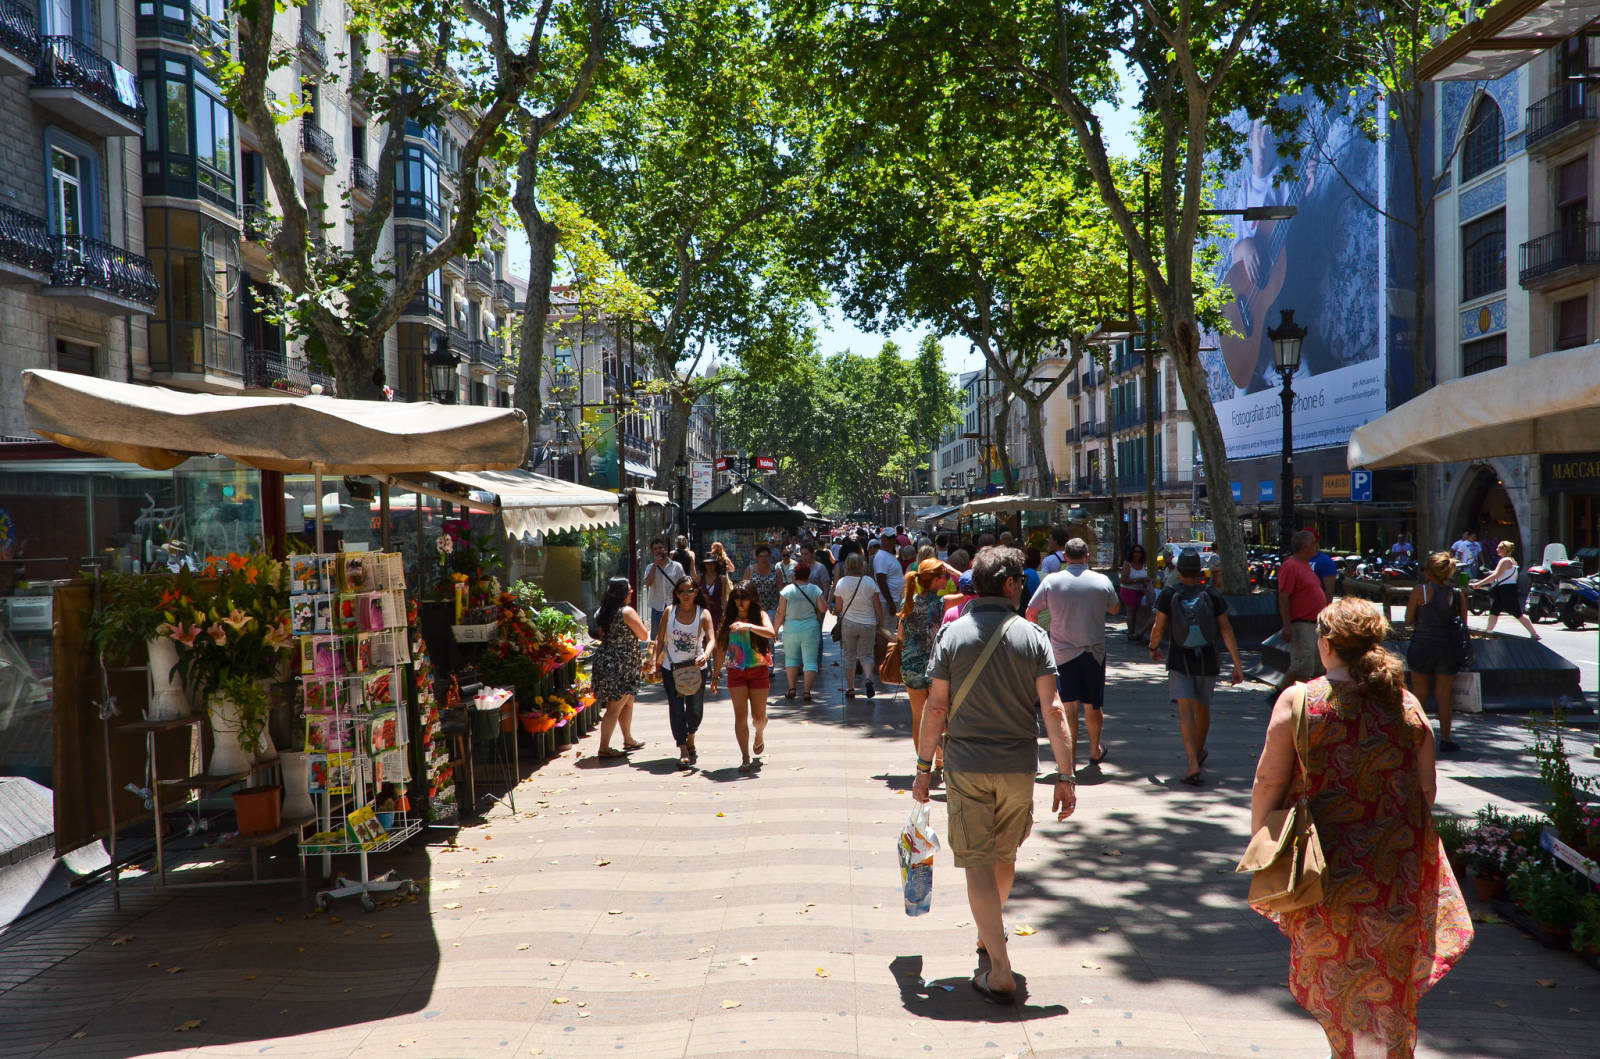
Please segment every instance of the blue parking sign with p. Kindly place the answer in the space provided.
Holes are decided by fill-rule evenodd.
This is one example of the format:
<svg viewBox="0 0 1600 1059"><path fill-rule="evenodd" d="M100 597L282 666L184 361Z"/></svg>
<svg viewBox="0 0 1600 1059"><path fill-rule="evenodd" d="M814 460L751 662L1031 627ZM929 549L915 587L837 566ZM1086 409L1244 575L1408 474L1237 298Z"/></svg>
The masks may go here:
<svg viewBox="0 0 1600 1059"><path fill-rule="evenodd" d="M1373 498L1373 492L1372 471L1356 470L1351 473L1350 482L1350 500L1355 503L1372 502Z"/></svg>

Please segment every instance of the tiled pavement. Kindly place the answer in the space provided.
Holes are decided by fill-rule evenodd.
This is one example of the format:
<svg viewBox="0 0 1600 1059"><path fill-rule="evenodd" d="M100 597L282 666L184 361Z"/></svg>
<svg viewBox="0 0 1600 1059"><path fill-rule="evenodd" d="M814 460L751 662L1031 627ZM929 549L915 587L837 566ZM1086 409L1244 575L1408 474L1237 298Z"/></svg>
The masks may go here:
<svg viewBox="0 0 1600 1059"><path fill-rule="evenodd" d="M755 776L739 775L726 696L708 706L698 770L678 772L659 700L637 707L637 732L651 743L625 764L568 756L544 767L519 789L517 816L500 807L451 847L422 848L393 863L430 886L424 897L367 915L353 906L318 915L287 891L236 891L227 896L132 894L115 914L103 889L0 934L0 1056L262 1055L315 1056L863 1055L876 1056L1169 1055L1324 1056L1322 1034L1285 991L1286 944L1274 927L1241 906L1242 883L1231 870L1246 831L1249 784L1266 712L1259 689L1219 692L1210 760L1213 784L1198 792L1175 782L1184 761L1159 674L1118 643L1108 711L1108 762L1081 774L1080 813L1066 824L1045 819L1049 788L1037 787L1041 823L1025 848L1009 920L1013 958L1026 984L1026 1004L1010 1011L984 1005L970 989L972 931L959 876L941 855L932 914L913 920L902 913L892 841L907 808L911 754L904 696L842 704L836 667L824 665L825 704L807 707L776 697L765 763ZM1546 951L1507 925L1485 924L1466 959L1423 1004L1423 1055L1594 1055L1600 977L1567 955ZM1440 804L1468 810L1485 797L1472 756L1445 765ZM1464 743L1515 745L1514 720L1463 723Z"/></svg>

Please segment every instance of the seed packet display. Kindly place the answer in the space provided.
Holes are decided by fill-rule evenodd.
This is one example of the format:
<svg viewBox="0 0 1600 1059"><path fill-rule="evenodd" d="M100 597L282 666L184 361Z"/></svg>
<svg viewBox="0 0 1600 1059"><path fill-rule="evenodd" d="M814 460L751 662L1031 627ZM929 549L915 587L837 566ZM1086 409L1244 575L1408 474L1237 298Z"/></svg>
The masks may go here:
<svg viewBox="0 0 1600 1059"><path fill-rule="evenodd" d="M360 593L370 590L373 586L373 575L371 567L377 557L366 553L343 553L340 583L342 590L347 593Z"/></svg>
<svg viewBox="0 0 1600 1059"><path fill-rule="evenodd" d="M302 676L312 676L315 671L315 642L310 636L302 636L297 640L300 657L300 665L299 670Z"/></svg>
<svg viewBox="0 0 1600 1059"><path fill-rule="evenodd" d="M386 837L387 833L378 820L372 806L364 806L348 814L346 822L349 840L367 849L374 847Z"/></svg>
<svg viewBox="0 0 1600 1059"><path fill-rule="evenodd" d="M334 630L334 598L327 596L312 596L314 611L312 633L317 634L331 634Z"/></svg>
<svg viewBox="0 0 1600 1059"><path fill-rule="evenodd" d="M403 632L396 630L387 630L382 632L371 634L371 661L374 668L387 668L402 665L411 660L406 648L406 638Z"/></svg>
<svg viewBox="0 0 1600 1059"><path fill-rule="evenodd" d="M353 755L347 751L331 751L321 756L324 766L324 790L330 794L349 794L353 788ZM314 775L316 768L316 759L314 756L312 764Z"/></svg>
<svg viewBox="0 0 1600 1059"><path fill-rule="evenodd" d="M331 571L328 562L332 556L311 554L290 556L291 593L300 594L325 594L333 588L328 575Z"/></svg>
<svg viewBox="0 0 1600 1059"><path fill-rule="evenodd" d="M374 634L363 633L345 639L350 664L349 673L365 673L374 667L372 642Z"/></svg>
<svg viewBox="0 0 1600 1059"><path fill-rule="evenodd" d="M409 780L405 754L397 749L382 754L374 759L374 782L379 785L391 783L402 786Z"/></svg>
<svg viewBox="0 0 1600 1059"><path fill-rule="evenodd" d="M291 632L297 635L308 635L314 632L314 625L315 603L314 598L309 596L294 596L290 600Z"/></svg>
<svg viewBox="0 0 1600 1059"><path fill-rule="evenodd" d="M396 748L399 742L397 733L399 726L398 718L394 709L387 709L372 714L368 722L369 753L374 756L381 755Z"/></svg>
<svg viewBox="0 0 1600 1059"><path fill-rule="evenodd" d="M350 751L352 747L352 724L349 720L333 715L308 715L306 719L306 747L309 752L331 752Z"/></svg>
<svg viewBox="0 0 1600 1059"><path fill-rule="evenodd" d="M366 557L371 565L372 578L371 588L382 591L403 591L405 583L403 558L399 552L386 552L384 553L370 554Z"/></svg>
<svg viewBox="0 0 1600 1059"><path fill-rule="evenodd" d="M388 669L381 669L365 675L363 687L363 698L367 708L373 710L392 704L396 701L396 678L394 672Z"/></svg>
<svg viewBox="0 0 1600 1059"><path fill-rule="evenodd" d="M353 634L361 631L360 612L360 595L342 594L335 598L332 623L333 627L332 631L341 634Z"/></svg>
<svg viewBox="0 0 1600 1059"><path fill-rule="evenodd" d="M344 641L339 638L330 636L317 636L311 642L313 654L312 675L321 680L331 680L349 674L352 670L344 648Z"/></svg>

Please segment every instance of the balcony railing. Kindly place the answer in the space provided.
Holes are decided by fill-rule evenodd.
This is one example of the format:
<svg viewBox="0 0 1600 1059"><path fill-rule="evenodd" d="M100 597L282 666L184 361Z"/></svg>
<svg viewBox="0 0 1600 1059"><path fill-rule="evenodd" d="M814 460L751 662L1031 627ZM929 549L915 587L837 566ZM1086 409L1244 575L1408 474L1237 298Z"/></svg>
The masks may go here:
<svg viewBox="0 0 1600 1059"><path fill-rule="evenodd" d="M333 396L335 387L333 378L310 367L306 362L287 358L282 351L250 348L245 351L245 384L248 388L273 389L296 394L308 394L313 385L322 385L324 395Z"/></svg>
<svg viewBox="0 0 1600 1059"><path fill-rule="evenodd" d="M363 162L355 160L352 164L354 186L356 190L363 192L370 196L376 196L378 185L378 174L374 168Z"/></svg>
<svg viewBox="0 0 1600 1059"><path fill-rule="evenodd" d="M1600 266L1600 221L1568 225L1557 231L1522 244L1520 248L1519 280L1523 284L1572 268L1583 266Z"/></svg>
<svg viewBox="0 0 1600 1059"><path fill-rule="evenodd" d="M0 259L9 264L40 273L51 272L54 260L54 250L45 220L0 203Z"/></svg>
<svg viewBox="0 0 1600 1059"><path fill-rule="evenodd" d="M327 53L325 43L315 24L309 18L302 18L299 28L299 37L298 41L300 50L316 60L317 64L326 70L327 64Z"/></svg>
<svg viewBox="0 0 1600 1059"><path fill-rule="evenodd" d="M1090 438L1102 438L1106 436L1106 425L1102 422L1087 424L1082 427L1080 436L1085 439Z"/></svg>
<svg viewBox="0 0 1600 1059"><path fill-rule="evenodd" d="M500 347L494 342L487 339L480 338L473 341L471 345L471 359L476 363L493 368L498 368L501 358Z"/></svg>
<svg viewBox="0 0 1600 1059"><path fill-rule="evenodd" d="M146 107L134 74L111 62L77 39L69 36L48 36L41 39L41 49L34 81L39 87L75 89L130 121L143 125Z"/></svg>
<svg viewBox="0 0 1600 1059"><path fill-rule="evenodd" d="M1583 121L1595 119L1600 113L1596 106L1600 98L1588 93L1583 83L1567 84L1549 96L1534 103L1527 108L1527 124L1526 145L1531 147L1571 126Z"/></svg>
<svg viewBox="0 0 1600 1059"><path fill-rule="evenodd" d="M313 120L307 118L301 120L302 144L303 153L310 154L330 172L337 168L337 156L335 142L332 136L316 124Z"/></svg>
<svg viewBox="0 0 1600 1059"><path fill-rule="evenodd" d="M35 11L11 0L0 0L0 46L14 53L30 65L37 66L41 50L37 19Z"/></svg>
<svg viewBox="0 0 1600 1059"><path fill-rule="evenodd" d="M1104 381L1104 374L1101 372L1093 371L1087 373L1083 376L1082 389L1086 392L1095 389L1100 383Z"/></svg>
<svg viewBox="0 0 1600 1059"><path fill-rule="evenodd" d="M487 264L481 261L473 260L468 263L467 267L466 280L468 284L478 287L486 291L491 290L493 286L493 279L492 268Z"/></svg>
<svg viewBox="0 0 1600 1059"><path fill-rule="evenodd" d="M1105 491L1104 482L1097 476L1083 476L1076 479L1075 491L1081 494L1092 495L1102 495Z"/></svg>
<svg viewBox="0 0 1600 1059"><path fill-rule="evenodd" d="M1080 435L1080 427L1076 426L1065 430L1065 443L1070 444L1076 443L1079 439Z"/></svg>
<svg viewBox="0 0 1600 1059"><path fill-rule="evenodd" d="M503 280L496 280L494 287L494 300L510 307L515 301L515 291L513 286L510 282Z"/></svg>
<svg viewBox="0 0 1600 1059"><path fill-rule="evenodd" d="M244 236L251 242L264 243L272 237L274 226L274 219L265 205L258 203L245 203L242 211Z"/></svg>
<svg viewBox="0 0 1600 1059"><path fill-rule="evenodd" d="M469 359L471 355L471 342L465 331L452 326L447 328L447 337L450 351L463 359Z"/></svg>
<svg viewBox="0 0 1600 1059"><path fill-rule="evenodd" d="M155 304L160 289L150 259L103 242L82 236L52 236L53 255L51 286L97 290L151 307Z"/></svg>
<svg viewBox="0 0 1600 1059"><path fill-rule="evenodd" d="M1066 393L1069 398L1075 398L1081 393L1081 385L1078 378L1072 378L1066 385Z"/></svg>

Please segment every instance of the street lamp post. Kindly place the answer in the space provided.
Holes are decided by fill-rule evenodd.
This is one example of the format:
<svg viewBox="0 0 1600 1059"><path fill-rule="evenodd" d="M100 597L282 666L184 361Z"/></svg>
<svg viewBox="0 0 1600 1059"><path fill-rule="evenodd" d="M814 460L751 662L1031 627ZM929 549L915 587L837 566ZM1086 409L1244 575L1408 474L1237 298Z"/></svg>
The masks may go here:
<svg viewBox="0 0 1600 1059"><path fill-rule="evenodd" d="M432 350L426 358L425 363L429 376L431 395L436 402L443 404L454 404L458 394L458 375L459 355L451 350L448 337L441 334L435 338Z"/></svg>
<svg viewBox="0 0 1600 1059"><path fill-rule="evenodd" d="M1283 548L1287 554L1294 529L1294 486L1292 418L1294 397L1291 381L1300 364L1302 345L1308 329L1295 323L1293 309L1281 310L1281 317L1277 328L1268 328L1268 337L1273 346L1274 362L1282 378L1282 411L1283 425L1282 478L1280 502L1281 516L1280 534Z"/></svg>
<svg viewBox="0 0 1600 1059"><path fill-rule="evenodd" d="M682 454L673 462L678 485L679 509L679 532L687 537L688 531L688 508L689 504L688 485L688 464Z"/></svg>

